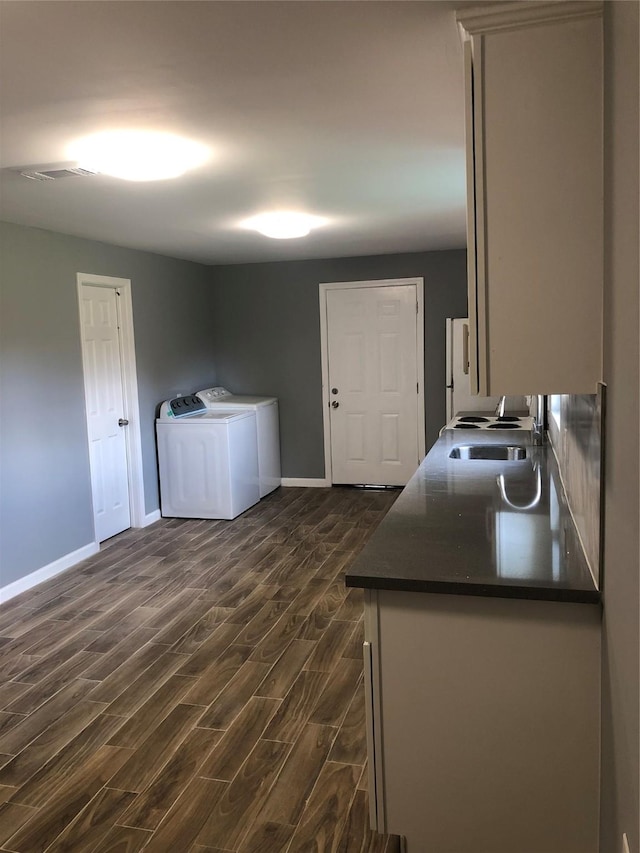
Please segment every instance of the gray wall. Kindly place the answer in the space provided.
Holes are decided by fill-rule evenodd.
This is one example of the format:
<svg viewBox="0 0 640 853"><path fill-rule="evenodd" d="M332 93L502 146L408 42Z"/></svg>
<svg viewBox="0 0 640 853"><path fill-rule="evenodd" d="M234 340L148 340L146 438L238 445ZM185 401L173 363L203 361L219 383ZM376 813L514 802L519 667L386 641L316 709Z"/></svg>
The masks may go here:
<svg viewBox="0 0 640 853"><path fill-rule="evenodd" d="M602 814L601 853L621 853L623 831L628 834L631 853L640 852L639 730L639 594L638 486L639 482L638 429L639 418L638 283L639 184L638 175L639 149L638 137L639 107L638 65L639 45L639 8L637 3L605 2L605 281L606 289L605 320L605 378L608 384L606 430L603 685Z"/></svg>
<svg viewBox="0 0 640 853"><path fill-rule="evenodd" d="M431 446L445 421L445 318L466 315L466 251L456 250L436 252L216 267L212 269L217 376L220 383L239 393L272 394L280 398L282 468L284 477L322 478L324 474L320 344L319 283L328 282L422 276L424 281L425 339L425 395L427 448Z"/></svg>
<svg viewBox="0 0 640 853"><path fill-rule="evenodd" d="M158 495L154 424L156 406L164 399L214 382L214 340L209 326L210 272L208 267L32 228L0 223L0 509L0 588L94 541L76 283L77 272L131 278L142 435L146 512L158 509Z"/></svg>
<svg viewBox="0 0 640 853"><path fill-rule="evenodd" d="M466 314L465 251L213 268L37 229L0 222L0 471L0 588L94 541L76 283L77 272L131 278L142 436L146 512L151 513L159 507L154 424L157 406L163 399L220 382L236 391L275 394L281 399L283 466L285 477L322 477L324 473L322 425L318 284L323 281L420 276L425 278L426 398L428 444L432 443L444 421L444 318Z"/></svg>

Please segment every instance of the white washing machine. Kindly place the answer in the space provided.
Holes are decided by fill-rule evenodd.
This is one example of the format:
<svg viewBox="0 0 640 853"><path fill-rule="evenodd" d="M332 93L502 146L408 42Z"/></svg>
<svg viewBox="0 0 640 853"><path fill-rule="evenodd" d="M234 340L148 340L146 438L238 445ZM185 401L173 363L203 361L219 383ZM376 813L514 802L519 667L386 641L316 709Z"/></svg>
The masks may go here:
<svg viewBox="0 0 640 853"><path fill-rule="evenodd" d="M211 411L195 394L164 401L156 421L162 517L221 519L233 519L259 501L257 434L255 412L248 410L236 412Z"/></svg>
<svg viewBox="0 0 640 853"><path fill-rule="evenodd" d="M219 386L200 391L196 394L205 404L209 410L229 412L248 411L255 412L257 423L258 463L261 498L281 485L281 476L278 399L274 397L235 395L223 387Z"/></svg>

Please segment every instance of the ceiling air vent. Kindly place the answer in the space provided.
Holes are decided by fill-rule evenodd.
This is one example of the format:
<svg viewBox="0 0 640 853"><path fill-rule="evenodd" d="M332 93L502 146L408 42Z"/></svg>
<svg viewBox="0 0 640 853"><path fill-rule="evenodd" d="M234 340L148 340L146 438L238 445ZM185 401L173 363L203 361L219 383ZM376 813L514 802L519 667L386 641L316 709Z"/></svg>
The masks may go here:
<svg viewBox="0 0 640 853"><path fill-rule="evenodd" d="M79 167L74 167L70 168L56 168L32 170L25 170L20 172L21 176L32 180L43 181L48 181L57 180L74 176L87 177L93 176L99 174L99 172Z"/></svg>

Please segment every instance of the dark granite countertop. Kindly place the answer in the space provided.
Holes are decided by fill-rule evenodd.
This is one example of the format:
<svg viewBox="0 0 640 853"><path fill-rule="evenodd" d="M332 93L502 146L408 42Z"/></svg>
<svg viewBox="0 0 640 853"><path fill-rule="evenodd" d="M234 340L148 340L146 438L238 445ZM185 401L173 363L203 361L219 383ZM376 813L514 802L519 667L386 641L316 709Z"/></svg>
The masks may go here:
<svg viewBox="0 0 640 853"><path fill-rule="evenodd" d="M530 433L513 435L515 431L470 431L461 433L449 429L443 433L345 576L347 586L380 589L591 603L600 603L600 594L593 581L566 502L555 457L551 446L532 447ZM521 461L452 460L449 455L453 447L470 444L505 444L526 446L527 458Z"/></svg>

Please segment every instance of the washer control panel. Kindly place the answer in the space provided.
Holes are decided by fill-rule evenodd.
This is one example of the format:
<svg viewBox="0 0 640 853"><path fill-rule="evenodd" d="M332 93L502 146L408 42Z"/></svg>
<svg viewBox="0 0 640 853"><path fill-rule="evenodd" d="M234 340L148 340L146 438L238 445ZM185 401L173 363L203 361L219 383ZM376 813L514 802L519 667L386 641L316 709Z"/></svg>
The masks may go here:
<svg viewBox="0 0 640 853"><path fill-rule="evenodd" d="M187 417L199 413L205 412L207 408L200 398L194 394L175 398L169 401L166 405L166 409L162 414L166 416L178 418Z"/></svg>

